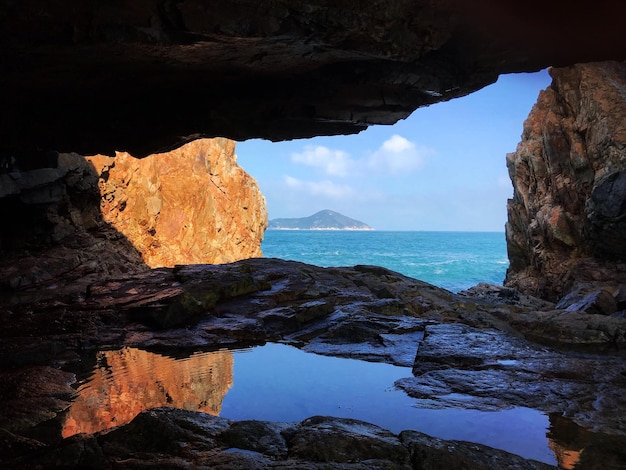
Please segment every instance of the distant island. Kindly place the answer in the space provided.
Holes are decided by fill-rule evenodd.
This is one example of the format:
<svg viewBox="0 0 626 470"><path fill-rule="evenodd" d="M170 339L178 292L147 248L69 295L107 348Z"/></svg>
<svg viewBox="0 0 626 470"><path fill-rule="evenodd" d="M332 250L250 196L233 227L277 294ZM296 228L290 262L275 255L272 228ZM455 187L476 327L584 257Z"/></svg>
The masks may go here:
<svg viewBox="0 0 626 470"><path fill-rule="evenodd" d="M281 218L269 220L268 229L277 230L374 230L372 227L360 221L353 219L331 210L322 210L308 217L298 218Z"/></svg>

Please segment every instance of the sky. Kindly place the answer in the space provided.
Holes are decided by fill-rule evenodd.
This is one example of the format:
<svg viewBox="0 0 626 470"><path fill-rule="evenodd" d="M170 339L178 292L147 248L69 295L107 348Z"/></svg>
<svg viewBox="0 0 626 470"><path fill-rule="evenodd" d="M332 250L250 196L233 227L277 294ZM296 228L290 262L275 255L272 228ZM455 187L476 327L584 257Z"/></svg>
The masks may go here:
<svg viewBox="0 0 626 470"><path fill-rule="evenodd" d="M506 167L506 153L514 152L521 137L523 125L540 91L548 86L551 80L545 69L541 72L503 75L496 83L467 96L416 110L408 118L390 126L372 126L359 134L294 140L275 143L256 139L238 143L236 149L239 165L255 178L266 199L269 219L306 217L324 209L329 209L363 222L378 230L466 231L504 231L507 199L512 197L513 191Z"/></svg>

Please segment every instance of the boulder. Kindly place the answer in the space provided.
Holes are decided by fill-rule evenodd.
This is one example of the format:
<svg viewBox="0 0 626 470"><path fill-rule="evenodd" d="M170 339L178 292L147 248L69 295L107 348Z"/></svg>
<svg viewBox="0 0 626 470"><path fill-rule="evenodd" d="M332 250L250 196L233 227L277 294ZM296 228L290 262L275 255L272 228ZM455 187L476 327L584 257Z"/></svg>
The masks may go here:
<svg viewBox="0 0 626 470"><path fill-rule="evenodd" d="M426 470L435 469L489 470L494 469L529 469L545 470L556 467L539 462L525 459L506 452L498 451L483 445L469 442L438 439L415 431L403 431L400 435L402 442L408 447L414 469Z"/></svg>
<svg viewBox="0 0 626 470"><path fill-rule="evenodd" d="M599 289L594 286L591 290L582 286L578 286L571 291L555 305L555 309L564 309L571 312L583 312L593 314L606 315L610 315L614 313L618 310L618 303L613 293L617 294L619 290L609 288Z"/></svg>

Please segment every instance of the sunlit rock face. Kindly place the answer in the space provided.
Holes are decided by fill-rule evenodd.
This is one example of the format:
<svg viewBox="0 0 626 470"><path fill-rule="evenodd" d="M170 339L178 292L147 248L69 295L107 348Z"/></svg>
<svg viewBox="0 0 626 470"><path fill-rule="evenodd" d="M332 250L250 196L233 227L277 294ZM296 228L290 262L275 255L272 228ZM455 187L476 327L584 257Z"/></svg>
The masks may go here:
<svg viewBox="0 0 626 470"><path fill-rule="evenodd" d="M236 164L235 142L225 138L196 140L168 153L154 155L140 160L126 153L118 153L114 158L103 156L86 157L99 174L99 189L102 197L100 206L102 217L129 240L142 255L144 262L151 267L172 266L176 264L225 263L262 255L260 246L267 223L267 211L264 198L255 180Z"/></svg>
<svg viewBox="0 0 626 470"><path fill-rule="evenodd" d="M521 142L516 151L507 156L507 164L514 187L514 196L508 203L507 242L510 264L505 284L526 292L556 300L578 282L600 281L615 284L626 282L626 123L626 62L606 62L551 69L553 81L550 87L542 92L525 123Z"/></svg>
<svg viewBox="0 0 626 470"><path fill-rule="evenodd" d="M130 422L139 412L152 408L165 406L203 412L213 415L219 415L224 397L232 385L233 355L229 352L221 352L198 354L180 360L135 348L125 348L117 351L105 351L98 354L98 363L92 377L78 391L78 397L71 405L62 430L63 438L80 433L90 434Z"/></svg>
<svg viewBox="0 0 626 470"><path fill-rule="evenodd" d="M35 295L54 295L58 285L73 286L79 291L96 278L140 271L150 267L200 263L224 263L262 255L260 246L267 223L267 211L264 198L255 181L236 163L235 142L221 138L196 140L174 151L139 160L125 153L112 157L102 156L84 157L75 153L61 154L51 159L47 168L25 169L16 163L5 173L0 172L0 219L7 221L0 226L0 291L7 290L12 293L35 286L40 287Z"/></svg>
<svg viewBox="0 0 626 470"><path fill-rule="evenodd" d="M19 153L22 159L34 158L31 151L40 148L87 155L127 151L139 158L180 144L190 135L223 136L239 140L257 137L279 140L308 136L359 132L372 124L390 124L408 116L415 108L465 95L495 81L498 74L598 60L626 60L626 44L623 38L623 5L615 0L599 0L574 7L567 1L511 0L387 0L383 1L259 0L124 0L115 2L22 0L0 2L0 104L0 153Z"/></svg>

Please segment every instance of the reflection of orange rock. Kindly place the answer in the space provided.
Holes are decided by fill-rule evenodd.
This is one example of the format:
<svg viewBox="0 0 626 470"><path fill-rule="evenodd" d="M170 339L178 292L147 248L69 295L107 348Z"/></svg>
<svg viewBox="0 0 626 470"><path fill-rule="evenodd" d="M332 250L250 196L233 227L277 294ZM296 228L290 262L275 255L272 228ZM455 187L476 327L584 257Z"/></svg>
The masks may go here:
<svg viewBox="0 0 626 470"><path fill-rule="evenodd" d="M62 433L66 437L79 433L93 433L130 422L140 411L155 407L167 406L205 412L216 416L220 413L223 399L232 384L233 355L229 352L202 353L180 360L133 348L125 348L121 350L101 352L98 356L98 366L92 379L81 387L79 396L70 409Z"/></svg>
<svg viewBox="0 0 626 470"><path fill-rule="evenodd" d="M261 255L260 245L267 225L267 211L265 201L255 180L236 163L235 142L224 138L196 140L168 153L156 154L139 160L126 153L118 152L114 158L100 155L85 158L94 165L100 177L101 209L103 219L125 236L142 255L145 263L151 267L157 267L203 263L215 264L231 262Z"/></svg>
<svg viewBox="0 0 626 470"><path fill-rule="evenodd" d="M556 441L549 438L548 442L550 449L553 451L557 461L558 467L562 469L570 470L574 469L576 465L579 461L581 456L582 451L581 449L577 450L568 449Z"/></svg>

